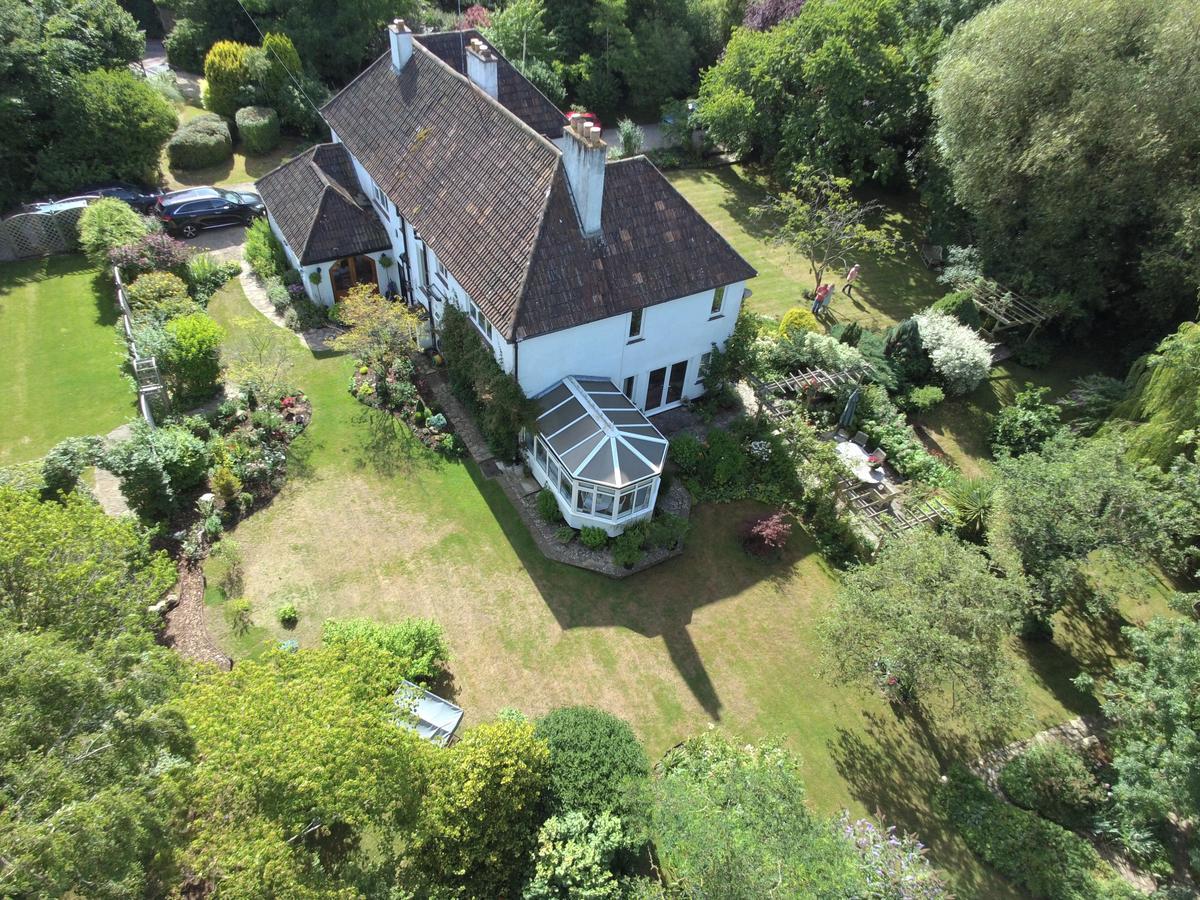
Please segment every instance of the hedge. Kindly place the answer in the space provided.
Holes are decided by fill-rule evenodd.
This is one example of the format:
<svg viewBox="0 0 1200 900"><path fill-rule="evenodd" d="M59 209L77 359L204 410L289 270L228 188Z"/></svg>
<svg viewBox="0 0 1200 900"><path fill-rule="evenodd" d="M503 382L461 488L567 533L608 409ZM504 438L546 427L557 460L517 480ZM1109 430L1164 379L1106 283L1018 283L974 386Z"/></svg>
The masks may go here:
<svg viewBox="0 0 1200 900"><path fill-rule="evenodd" d="M1119 897L1123 894L1117 881L1101 878L1101 861L1096 851L1087 841L1068 830L1031 812L1012 805L995 796L982 781L957 764L947 773L947 782L938 788L937 804L948 817L951 830L962 838L974 853L1033 897L1043 900L1093 900L1098 896Z"/></svg>
<svg viewBox="0 0 1200 900"><path fill-rule="evenodd" d="M280 138L280 123L278 115L273 108L261 106L251 106L238 109L235 118L239 138L246 152L251 155L262 155L270 152L278 145Z"/></svg>
<svg viewBox="0 0 1200 900"><path fill-rule="evenodd" d="M187 170L202 169L222 163L232 157L233 142L228 123L217 114L207 113L199 116L180 127L167 144L168 159L171 169Z"/></svg>

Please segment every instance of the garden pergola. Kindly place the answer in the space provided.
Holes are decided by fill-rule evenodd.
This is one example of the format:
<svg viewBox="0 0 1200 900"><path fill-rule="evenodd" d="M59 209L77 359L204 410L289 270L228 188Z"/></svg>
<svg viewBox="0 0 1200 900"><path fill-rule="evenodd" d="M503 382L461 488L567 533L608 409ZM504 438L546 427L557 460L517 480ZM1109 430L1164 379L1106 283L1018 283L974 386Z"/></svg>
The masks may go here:
<svg viewBox="0 0 1200 900"><path fill-rule="evenodd" d="M981 316L992 320L992 327L986 330L990 336L996 337L1003 331L1025 327L1030 329L1024 340L1029 341L1045 321L1050 318L1050 313L1035 301L1028 299L985 278L971 279L957 279L953 285L956 290L968 292Z"/></svg>
<svg viewBox="0 0 1200 900"><path fill-rule="evenodd" d="M807 404L815 392L822 390L830 394L842 385L858 383L871 374L869 366L842 370L828 370L814 367L801 369L780 379L765 383L751 376L749 381L760 404L768 417L777 422L787 418L788 412L779 405L779 401L801 396Z"/></svg>
<svg viewBox="0 0 1200 900"><path fill-rule="evenodd" d="M899 493L863 483L847 475L838 478L842 499L869 532L879 541L925 525L934 525L951 517L951 511L936 497L923 501L918 509L910 512L897 502L900 498Z"/></svg>

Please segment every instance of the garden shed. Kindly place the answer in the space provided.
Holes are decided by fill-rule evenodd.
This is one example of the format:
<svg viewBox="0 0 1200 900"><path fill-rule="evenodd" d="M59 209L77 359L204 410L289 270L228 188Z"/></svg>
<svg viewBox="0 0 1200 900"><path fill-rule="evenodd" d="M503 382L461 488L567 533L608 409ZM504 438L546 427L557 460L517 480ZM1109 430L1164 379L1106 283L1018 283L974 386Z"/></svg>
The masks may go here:
<svg viewBox="0 0 1200 900"><path fill-rule="evenodd" d="M405 679L397 690L394 699L396 706L412 714L413 718L401 718L399 724L414 731L425 740L444 746L451 740L463 717L463 710L456 705Z"/></svg>
<svg viewBox="0 0 1200 900"><path fill-rule="evenodd" d="M534 399L539 412L534 433L528 435L525 453L531 469L538 482L553 493L566 520L573 528L600 527L613 536L621 533L627 524L650 515L656 501L668 445L667 440L626 395L606 378L569 376Z"/></svg>

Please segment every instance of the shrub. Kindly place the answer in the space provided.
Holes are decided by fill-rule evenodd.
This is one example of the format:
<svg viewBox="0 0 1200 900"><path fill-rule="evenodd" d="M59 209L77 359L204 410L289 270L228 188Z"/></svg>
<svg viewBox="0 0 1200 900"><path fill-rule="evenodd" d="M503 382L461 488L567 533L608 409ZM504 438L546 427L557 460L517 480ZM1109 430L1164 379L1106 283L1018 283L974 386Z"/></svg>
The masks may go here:
<svg viewBox="0 0 1200 900"><path fill-rule="evenodd" d="M993 345L984 340L972 330L950 316L940 312L925 312L913 317L918 325L922 345L928 354L934 371L952 394L964 395L973 391L990 374Z"/></svg>
<svg viewBox="0 0 1200 900"><path fill-rule="evenodd" d="M365 619L327 620L323 623L322 632L323 641L329 646L360 642L382 649L406 664L406 677L414 682L427 683L437 678L450 657L443 627L436 620L414 617L392 624L384 624Z"/></svg>
<svg viewBox="0 0 1200 900"><path fill-rule="evenodd" d="M251 74L246 60L250 46L232 41L219 41L211 47L205 58L204 65L205 86L203 96L203 102L206 109L228 118L232 118L251 88Z"/></svg>
<svg viewBox="0 0 1200 900"><path fill-rule="evenodd" d="M263 36L261 48L265 58L267 66L260 84L267 100L273 104L279 101L285 90L291 83L291 78L301 76L303 69L299 55L291 39L286 34L269 32Z"/></svg>
<svg viewBox="0 0 1200 900"><path fill-rule="evenodd" d="M910 412L917 414L928 412L943 402L945 398L943 389L935 385L928 385L911 389L905 396L903 404Z"/></svg>
<svg viewBox="0 0 1200 900"><path fill-rule="evenodd" d="M240 546L232 537L225 537L216 546L209 557L217 564L216 583L227 599L241 594L244 583L244 564Z"/></svg>
<svg viewBox="0 0 1200 900"><path fill-rule="evenodd" d="M208 467L208 453L205 444L185 428L170 425L154 429L139 419L133 424L131 437L107 450L103 464L120 479L122 492L132 508L145 518L165 518L177 509L184 493L201 482Z"/></svg>
<svg viewBox="0 0 1200 900"><path fill-rule="evenodd" d="M705 448L703 443L693 435L684 431L669 441L669 458L673 461L684 476L690 476L697 472L704 456Z"/></svg>
<svg viewBox="0 0 1200 900"><path fill-rule="evenodd" d="M563 521L563 516L556 497L550 489L544 488L539 493L537 499L537 512L544 521L551 524Z"/></svg>
<svg viewBox="0 0 1200 900"><path fill-rule="evenodd" d="M982 325L978 312L970 291L958 291L946 295L932 305L929 310L954 317L959 323L976 331L980 330Z"/></svg>
<svg viewBox="0 0 1200 900"><path fill-rule="evenodd" d="M209 477L209 486L211 490L227 509L234 507L238 502L243 486L241 481L233 470L227 465L221 465L212 472Z"/></svg>
<svg viewBox="0 0 1200 900"><path fill-rule="evenodd" d="M999 780L1000 786L1011 801L1020 807L1034 811L1053 821L1070 828L1086 826L1105 798L1105 794L1080 752L1059 741L1045 741L1034 744L1003 767Z"/></svg>
<svg viewBox="0 0 1200 900"><path fill-rule="evenodd" d="M208 35L204 26L188 18L179 18L170 32L166 35L163 42L167 53L167 58L172 68L195 73L201 72L204 64L204 58L209 46Z"/></svg>
<svg viewBox="0 0 1200 900"><path fill-rule="evenodd" d="M64 77L63 84L43 85L53 98L53 116L47 127L38 121L37 135L51 135L50 140L38 154L36 164L37 182L52 190L70 190L87 181L122 180L153 184L158 173L163 145L176 127L178 118L174 107L141 78L134 76L123 64L118 70L103 69ZM49 73L34 78L52 78ZM35 121L42 117L35 111Z"/></svg>
<svg viewBox="0 0 1200 900"><path fill-rule="evenodd" d="M644 535L636 525L627 529L620 535L613 540L611 550L613 561L624 568L630 569L642 560L645 555L643 548Z"/></svg>
<svg viewBox="0 0 1200 900"><path fill-rule="evenodd" d="M748 520L742 525L742 542L744 550L753 555L763 557L778 555L786 545L791 533L792 524L782 510L774 513Z"/></svg>
<svg viewBox="0 0 1200 900"><path fill-rule="evenodd" d="M996 798L981 781L957 764L948 773L947 782L939 788L936 801L948 818L951 827L978 856L1035 898L1050 900L1090 900L1097 895L1098 883L1093 873L1099 864L1099 857L1087 841L1056 824Z"/></svg>
<svg viewBox="0 0 1200 900"><path fill-rule="evenodd" d="M788 310L781 319L779 327L779 334L784 337L790 337L799 332L821 332L822 330L816 318L809 309L802 306L797 306ZM845 341L849 345L853 346L853 342Z"/></svg>
<svg viewBox="0 0 1200 900"><path fill-rule="evenodd" d="M283 248L272 232L268 220L264 217L255 220L246 230L244 249L245 258L253 271L264 280L274 277L279 279L289 267Z"/></svg>
<svg viewBox="0 0 1200 900"><path fill-rule="evenodd" d="M235 118L239 139L248 155L263 155L275 149L280 139L280 124L278 115L273 108L260 106L251 106L238 109Z"/></svg>
<svg viewBox="0 0 1200 900"><path fill-rule="evenodd" d="M564 525L555 530L555 540L559 543L565 545L571 543L574 539L576 535L576 530L567 525Z"/></svg>
<svg viewBox="0 0 1200 900"><path fill-rule="evenodd" d="M958 475L947 486L946 495L955 516L955 523L962 538L977 542L981 541L986 532L989 519L993 508L995 495L995 482L985 478L968 478Z"/></svg>
<svg viewBox="0 0 1200 900"><path fill-rule="evenodd" d="M134 242L148 233L149 229L147 222L123 201L113 198L104 198L84 208L79 221L80 245L91 261L97 264L107 264L111 251L117 247Z"/></svg>
<svg viewBox="0 0 1200 900"><path fill-rule="evenodd" d="M645 142L645 134L642 128L627 117L618 121L618 129L620 144L618 154L622 159L638 155L642 152Z"/></svg>
<svg viewBox="0 0 1200 900"><path fill-rule="evenodd" d="M1026 453L1039 451L1050 437L1059 430L1061 422L1061 406L1044 402L1049 389L1027 383L1025 390L1017 393L1012 404L1001 409L994 422L990 438L993 455L1004 453L1015 457Z"/></svg>
<svg viewBox="0 0 1200 900"><path fill-rule="evenodd" d="M625 721L603 710L585 706L572 706L553 710L537 722L535 734L548 745L550 757L550 780L548 804L551 812L558 814L576 810L593 817L607 812L616 814L633 830L645 827L645 799L650 769L646 753L633 731Z"/></svg>
<svg viewBox="0 0 1200 900"><path fill-rule="evenodd" d="M187 261L184 276L193 297L200 305L206 305L213 294L229 280L237 275L242 267L236 262L218 262L208 253L198 253Z"/></svg>
<svg viewBox="0 0 1200 900"><path fill-rule="evenodd" d="M244 598L236 598L227 602L225 609L225 617L231 629L235 634L242 635L246 634L252 625L251 612L251 604L249 600Z"/></svg>
<svg viewBox="0 0 1200 900"><path fill-rule="evenodd" d="M172 169L187 171L206 168L217 165L231 158L233 151L233 139L227 122L219 116L211 113L199 116L181 126L167 144L168 161Z"/></svg>
<svg viewBox="0 0 1200 900"><path fill-rule="evenodd" d="M583 527L580 532L580 541L586 547L594 550L602 548L606 546L608 542L608 536L605 530L599 527Z"/></svg>
<svg viewBox="0 0 1200 900"><path fill-rule="evenodd" d="M160 321L166 321L174 316L188 313L196 308L188 292L186 284L179 276L163 271L153 271L139 276L126 289L126 295L131 308L135 314L144 313Z"/></svg>
<svg viewBox="0 0 1200 900"><path fill-rule="evenodd" d="M225 334L216 321L202 311L178 317L167 323L165 329L172 339L172 346L166 361L166 374L172 395L179 402L188 403L208 399L216 389L220 370L219 347Z"/></svg>
<svg viewBox="0 0 1200 900"><path fill-rule="evenodd" d="M188 245L161 232L152 232L132 242L113 249L110 254L110 262L119 269L122 279L127 283L144 273L155 271L168 271L179 275L186 271L185 267L192 253Z"/></svg>
<svg viewBox="0 0 1200 900"><path fill-rule="evenodd" d="M654 517L646 526L646 542L648 546L665 549L673 549L684 540L690 528L689 522L684 518L668 513L662 513ZM666 488L660 486L660 493Z"/></svg>
<svg viewBox="0 0 1200 900"><path fill-rule="evenodd" d="M90 437L68 438L55 445L46 455L42 462L41 470L43 483L42 492L43 499L56 499L60 494L65 495L75 490L80 476L84 468L95 464L101 456L103 444L100 437Z"/></svg>
<svg viewBox="0 0 1200 900"><path fill-rule="evenodd" d="M295 605L291 603L286 603L277 610L277 619L280 625L286 628L292 628L298 623L299 617L299 613Z"/></svg>

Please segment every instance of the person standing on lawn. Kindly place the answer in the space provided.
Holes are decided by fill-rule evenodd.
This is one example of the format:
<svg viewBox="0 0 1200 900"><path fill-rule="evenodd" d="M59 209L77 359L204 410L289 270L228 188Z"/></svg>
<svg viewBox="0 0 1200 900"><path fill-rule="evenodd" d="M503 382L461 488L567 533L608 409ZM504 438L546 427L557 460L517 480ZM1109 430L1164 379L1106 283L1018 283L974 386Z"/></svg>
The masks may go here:
<svg viewBox="0 0 1200 900"><path fill-rule="evenodd" d="M823 307L823 303L829 291L829 285L824 284L818 285L814 293L813 303L810 311L815 315L819 314Z"/></svg>
<svg viewBox="0 0 1200 900"><path fill-rule="evenodd" d="M823 285L824 291L823 301L820 308L820 312L827 312L830 306L836 289L833 283L828 283Z"/></svg>
<svg viewBox="0 0 1200 900"><path fill-rule="evenodd" d="M860 266L856 264L849 269L846 275L845 281L842 290L848 297L852 295L852 289L860 274Z"/></svg>

